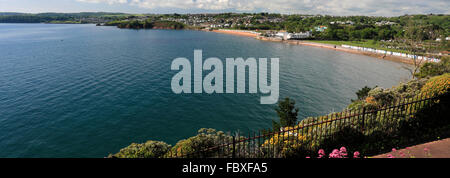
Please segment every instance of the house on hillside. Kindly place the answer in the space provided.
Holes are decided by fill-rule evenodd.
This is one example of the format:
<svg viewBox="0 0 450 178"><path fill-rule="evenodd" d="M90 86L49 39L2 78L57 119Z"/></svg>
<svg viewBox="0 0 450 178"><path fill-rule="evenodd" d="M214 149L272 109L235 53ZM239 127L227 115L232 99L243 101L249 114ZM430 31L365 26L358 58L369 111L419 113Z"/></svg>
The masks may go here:
<svg viewBox="0 0 450 178"><path fill-rule="evenodd" d="M315 29L315 31L323 32L324 31L327 29L327 26L317 26L313 29Z"/></svg>
<svg viewBox="0 0 450 178"><path fill-rule="evenodd" d="M342 21L334 21L329 23L333 25L334 24L347 25L345 24L350 25L354 25L354 22L349 20L344 22Z"/></svg>
<svg viewBox="0 0 450 178"><path fill-rule="evenodd" d="M375 22L375 25L379 26L388 25L393 25L397 24L394 22L386 21L382 21L380 22Z"/></svg>

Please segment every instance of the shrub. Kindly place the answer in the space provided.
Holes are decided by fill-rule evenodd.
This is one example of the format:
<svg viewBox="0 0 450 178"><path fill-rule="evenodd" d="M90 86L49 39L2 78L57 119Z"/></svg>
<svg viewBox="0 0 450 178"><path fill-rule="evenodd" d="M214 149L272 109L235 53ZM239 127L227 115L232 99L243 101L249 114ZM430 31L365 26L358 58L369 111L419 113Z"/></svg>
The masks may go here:
<svg viewBox="0 0 450 178"><path fill-rule="evenodd" d="M285 99L278 102L278 108L275 109L280 120L279 122L273 121L272 120L273 129L275 130L279 130L281 126L282 127L294 126L296 124L298 112L299 112L299 109L295 107L295 101L291 99L286 97Z"/></svg>
<svg viewBox="0 0 450 178"><path fill-rule="evenodd" d="M433 101L425 101L418 104L418 108L415 114L412 119L402 120L399 124L399 135L405 138L409 138L411 140L401 139L408 142L417 142L416 138L433 139L440 136L447 137L450 133L448 127L450 124L450 119L447 118L450 114L450 110L447 109L450 108L450 92L445 92L447 93L440 94L438 99Z"/></svg>
<svg viewBox="0 0 450 178"><path fill-rule="evenodd" d="M188 156L192 154L197 153L194 157L208 157L212 154L217 152L217 150L211 150L211 152L203 151L200 154L199 151L221 144L227 141L228 142L232 140L232 136L225 135L224 132L209 128L210 129L204 128L198 130L198 135L191 137L187 139L181 140L174 146L172 148L169 156Z"/></svg>
<svg viewBox="0 0 450 178"><path fill-rule="evenodd" d="M329 152L333 150L333 149L342 145L348 145L348 148L352 150L360 150L364 141L364 135L360 130L350 127L344 127L337 132L332 135L332 137L329 137L321 141L320 146L320 148L324 149L324 150Z"/></svg>
<svg viewBox="0 0 450 178"><path fill-rule="evenodd" d="M310 141L307 137L297 132L300 130L297 130L298 126L294 127L285 127L280 130L290 130L280 133L276 133L266 140L264 142L261 146L261 150L263 154L270 156L271 153L272 155L274 151L279 154L271 157L305 157L308 150L307 145L309 145Z"/></svg>
<svg viewBox="0 0 450 178"><path fill-rule="evenodd" d="M127 147L126 147L122 149L117 153L112 155L109 155L109 157L124 158L160 158L169 151L169 150L171 146L165 143L166 142L156 141L152 141L150 140L145 143L141 144L133 143Z"/></svg>
<svg viewBox="0 0 450 178"><path fill-rule="evenodd" d="M370 91L369 90L368 97L373 97L373 100L375 101L371 102L377 106L385 106L394 102L397 97L396 98L396 93L393 91L388 89L384 89L380 87L378 87L374 89Z"/></svg>
<svg viewBox="0 0 450 178"><path fill-rule="evenodd" d="M416 73L415 76L415 77L422 78L430 77L444 74L445 73L449 73L450 71L450 57L443 57L440 62L436 63L430 62L426 63L420 67L420 72Z"/></svg>
<svg viewBox="0 0 450 178"><path fill-rule="evenodd" d="M423 87L421 91L424 94L426 94L432 97L442 95L450 91L450 73L446 73L446 74L438 76L433 77L429 79L427 83Z"/></svg>
<svg viewBox="0 0 450 178"><path fill-rule="evenodd" d="M399 98L409 98L417 96L420 92L421 88L424 86L428 79L414 79L416 80L412 80L406 83L402 83L393 89L395 93L397 93Z"/></svg>
<svg viewBox="0 0 450 178"><path fill-rule="evenodd" d="M347 109L352 110L358 110L362 108L363 108L364 104L365 106L365 101L359 100L355 100L357 101L354 101L350 104L349 105L347 108Z"/></svg>
<svg viewBox="0 0 450 178"><path fill-rule="evenodd" d="M357 98L357 100L362 100L367 97L368 93L372 88L371 88L367 86L366 86L362 88L356 92ZM353 99L352 101L354 101Z"/></svg>
<svg viewBox="0 0 450 178"><path fill-rule="evenodd" d="M367 92L368 87L365 87L357 92L358 100L352 100L352 103L348 105L347 109L354 110L359 110L363 108L370 109L375 109L380 108L398 101L403 99L407 100L415 97L419 95L421 89L425 84L429 80L425 78L423 79L415 79L410 81L406 83L401 83L397 86L396 86L391 89L385 89L380 87L376 87L368 91Z"/></svg>

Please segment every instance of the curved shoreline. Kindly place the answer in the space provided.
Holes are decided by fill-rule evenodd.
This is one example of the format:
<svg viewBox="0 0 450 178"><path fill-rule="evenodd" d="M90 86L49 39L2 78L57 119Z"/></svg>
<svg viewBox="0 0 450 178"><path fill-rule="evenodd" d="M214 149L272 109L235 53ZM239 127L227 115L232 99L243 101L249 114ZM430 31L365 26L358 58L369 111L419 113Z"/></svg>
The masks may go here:
<svg viewBox="0 0 450 178"><path fill-rule="evenodd" d="M212 32L227 34L235 35L240 36L244 36L257 38L259 34L255 33L251 33L246 31L242 31L226 30L212 30Z"/></svg>
<svg viewBox="0 0 450 178"><path fill-rule="evenodd" d="M283 40L275 38L271 38L258 36L258 34L256 33L252 33L244 31L221 30L220 30L214 30L210 31L213 32L233 35L251 37L260 40L264 41L277 42L281 42L296 45L302 45L323 48L338 51L346 52L356 54L364 55L377 58L384 60L386 60L403 63L406 64L413 65L413 61L410 59L396 56L388 55L384 55L375 53L365 52L357 50L352 49L344 48L338 45L325 44L321 43L317 43L308 41L300 40Z"/></svg>
<svg viewBox="0 0 450 178"><path fill-rule="evenodd" d="M291 44L302 45L317 47L324 48L332 50L346 52L350 53L363 55L378 58L384 60L399 62L412 65L414 64L412 60L411 59L394 56L390 55L386 55L368 52L365 52L357 50L352 49L344 48L338 45L332 45L312 42L300 40L292 40L288 41L281 41L283 42Z"/></svg>

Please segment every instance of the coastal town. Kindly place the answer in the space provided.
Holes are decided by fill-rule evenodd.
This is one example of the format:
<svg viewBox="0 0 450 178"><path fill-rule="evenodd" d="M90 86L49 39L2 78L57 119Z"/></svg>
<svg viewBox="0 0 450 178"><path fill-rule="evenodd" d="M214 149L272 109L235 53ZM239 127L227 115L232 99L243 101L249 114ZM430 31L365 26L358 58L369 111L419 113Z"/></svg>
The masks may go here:
<svg viewBox="0 0 450 178"><path fill-rule="evenodd" d="M428 39L428 43L435 45L442 45L442 50L438 49L428 50L424 48L423 53L419 54L406 50L397 44L401 39L397 39L393 36L378 40L384 45L367 47L368 46L349 43L337 44L320 44L322 35L326 33L328 28L344 27L367 26L372 26L376 28L395 28L401 26L400 23L383 19L359 20L360 21L344 20L351 17L329 17L321 15L299 15L294 17L303 20L329 18L329 20L301 29L275 28L276 24L280 24L290 20L292 16L286 15L262 13L258 14L237 14L230 13L226 14L191 14L181 15L175 14L168 17L162 17L158 20L167 21L172 21L182 23L193 28L208 31L253 37L262 40L271 41L286 42L292 44L298 44L314 46L350 52L373 55L386 59L394 59L398 61L409 63L415 63L410 59L431 62L439 62L441 57L449 55L448 46L449 37L447 32L437 32L438 34ZM145 17L138 20L145 20ZM435 32L428 31L430 34ZM356 41L360 39L352 39Z"/></svg>
<svg viewBox="0 0 450 178"><path fill-rule="evenodd" d="M415 63L411 60L423 60L431 62L438 62L441 57L449 55L450 30L448 23L449 15L438 14L416 15L406 15L395 17L344 16L314 15L292 14L293 15L266 13L212 13L190 14L136 14L114 13L84 13L64 14L54 13L32 14L0 13L0 23L11 22L21 22L28 23L32 22L47 23L93 23L99 26L115 26L122 28L144 29L148 28L157 29L186 29L208 31L253 37L261 40L282 42L314 46L344 51L374 55L384 59L396 58L396 60L408 63Z"/></svg>

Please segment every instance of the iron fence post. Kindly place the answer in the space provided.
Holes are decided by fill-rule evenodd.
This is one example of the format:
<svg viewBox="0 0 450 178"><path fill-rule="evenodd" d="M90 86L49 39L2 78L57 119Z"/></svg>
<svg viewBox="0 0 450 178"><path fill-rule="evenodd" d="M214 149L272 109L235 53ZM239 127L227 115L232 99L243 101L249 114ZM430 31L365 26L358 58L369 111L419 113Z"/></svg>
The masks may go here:
<svg viewBox="0 0 450 178"><path fill-rule="evenodd" d="M233 138L233 141L232 152L233 150L232 154L232 158L235 158L235 136L231 137Z"/></svg>
<svg viewBox="0 0 450 178"><path fill-rule="evenodd" d="M362 119L361 130L364 135L364 131L365 119L365 113L366 109L367 108L363 107L362 115Z"/></svg>

